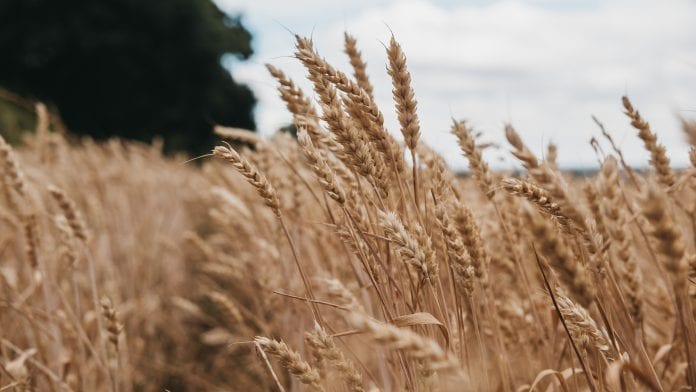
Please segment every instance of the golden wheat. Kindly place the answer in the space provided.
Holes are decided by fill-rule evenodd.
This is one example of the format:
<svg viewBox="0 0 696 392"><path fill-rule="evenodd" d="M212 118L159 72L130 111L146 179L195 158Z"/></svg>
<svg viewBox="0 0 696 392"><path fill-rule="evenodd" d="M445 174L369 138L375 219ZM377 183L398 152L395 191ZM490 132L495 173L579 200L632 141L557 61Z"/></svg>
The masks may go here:
<svg viewBox="0 0 696 392"><path fill-rule="evenodd" d="M451 128L469 162L470 175L451 171L441 156L425 144L405 52L393 37L387 47L386 62L403 144L387 131L384 119L355 39L346 33L344 45L352 70L345 74L322 58L308 38L297 37L295 56L307 70L317 102L276 66L267 66L298 131L297 140L282 132L266 138L242 129L216 127L217 134L237 145L220 144L202 164L181 164L186 158L162 156L160 144L144 145L133 142L78 140L56 129L55 121L44 105L37 105L38 129L15 148L0 138L1 198L0 213L0 390L106 391L207 390L498 391L670 391L696 389L696 330L692 303L696 295L696 185L692 169L675 169L653 130L626 97L621 103L647 149L654 172L639 175L626 164L621 151L598 121L602 135L612 148L597 173L580 179L559 170L557 161L564 152L549 144L545 159L537 157L509 123L503 130L524 173L493 170L485 160L485 146L464 122L454 121ZM694 141L693 120L681 119L687 138Z"/></svg>

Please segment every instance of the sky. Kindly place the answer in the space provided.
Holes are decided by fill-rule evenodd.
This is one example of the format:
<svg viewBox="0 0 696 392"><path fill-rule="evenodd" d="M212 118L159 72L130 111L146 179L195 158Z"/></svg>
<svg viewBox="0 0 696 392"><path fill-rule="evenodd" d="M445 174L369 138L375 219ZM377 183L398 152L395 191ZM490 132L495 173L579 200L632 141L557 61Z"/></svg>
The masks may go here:
<svg viewBox="0 0 696 392"><path fill-rule="evenodd" d="M215 0L221 9L231 14L241 13L244 25L252 32L255 55L244 63L230 57L224 60L235 79L248 85L259 99L255 114L259 131L266 136L292 121L276 91L276 85L263 66L268 62L282 69L313 97L311 86L305 79L306 72L293 56L295 34L312 37L320 54L336 67L350 73L350 66L343 51L343 32L356 36L389 131L400 137L389 80L385 45L393 33L405 52L416 95L421 126L421 141L440 152L455 171L466 168L467 163L449 130L453 118L465 120L477 131L482 132L482 141L496 143L499 147L486 150L484 156L494 168L518 168L502 132L505 123L512 123L532 150L541 157L550 141L558 146L560 166L567 168L596 168L598 159L589 142L593 136L600 138L600 133L590 116L598 117L617 141L631 165L646 166L649 158L622 111L621 96L627 94L666 147L675 167L687 165L689 147L681 131L679 116L696 119L696 0L679 0L664 2L642 0L592 1L557 0L553 1L486 1L362 0L347 1L295 0L291 1L241 0ZM603 142L605 152L611 149Z"/></svg>

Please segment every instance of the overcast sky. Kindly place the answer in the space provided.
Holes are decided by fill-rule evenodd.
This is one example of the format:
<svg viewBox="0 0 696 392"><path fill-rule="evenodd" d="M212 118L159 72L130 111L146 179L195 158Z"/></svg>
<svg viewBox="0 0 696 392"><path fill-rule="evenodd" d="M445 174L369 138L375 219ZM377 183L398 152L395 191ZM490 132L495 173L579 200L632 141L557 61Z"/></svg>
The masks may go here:
<svg viewBox="0 0 696 392"><path fill-rule="evenodd" d="M242 13L244 24L252 32L255 55L247 62L227 61L236 79L249 85L260 100L255 114L260 132L267 135L292 120L277 95L274 83L263 66L267 61L283 69L310 94L312 89L305 81L305 72L292 56L294 45L293 33L313 37L320 54L340 69L351 71L343 51L343 31L356 35L376 91L375 95L392 133L399 134L393 107L384 46L392 31L404 49L417 98L423 141L443 154L452 167L462 170L466 165L449 130L451 118L466 119L475 129L484 132L484 140L499 143L503 149L486 151L486 159L498 168L517 167L504 140L503 124L511 121L533 151L541 155L550 140L559 146L559 163L565 167L590 167L596 165L596 157L589 143L590 138L599 134L591 119L592 113L601 119L620 144L631 164L647 165L647 155L622 112L620 97L626 93L656 131L661 142L665 144L675 166L688 164L688 148L679 126L678 116L696 118L696 0L662 2L641 0L621 1L374 1L358 0L342 2L319 0L269 1L215 0L222 9L231 13Z"/></svg>

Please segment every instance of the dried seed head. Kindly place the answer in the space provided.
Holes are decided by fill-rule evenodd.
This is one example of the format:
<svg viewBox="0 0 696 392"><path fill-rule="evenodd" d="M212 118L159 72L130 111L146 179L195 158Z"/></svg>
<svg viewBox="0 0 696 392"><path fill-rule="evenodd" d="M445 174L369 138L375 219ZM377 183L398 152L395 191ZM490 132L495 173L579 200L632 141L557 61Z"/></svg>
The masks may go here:
<svg viewBox="0 0 696 392"><path fill-rule="evenodd" d="M685 246L683 242L682 235L675 223L672 217L669 213L667 198L663 191L651 184L648 187L645 195L643 198L643 214L651 224L652 228L650 233L657 242L658 246L657 249L668 272L670 273L676 287L683 287L687 281L687 262L685 258Z"/></svg>
<svg viewBox="0 0 696 392"><path fill-rule="evenodd" d="M216 125L214 128L214 133L224 139L236 142L249 144L254 145L262 141L259 135L255 132L245 129L239 128L227 127Z"/></svg>
<svg viewBox="0 0 696 392"><path fill-rule="evenodd" d="M27 259L32 269L36 271L38 267L38 253L39 241L38 224L36 214L32 213L23 217L23 224L26 246Z"/></svg>
<svg viewBox="0 0 696 392"><path fill-rule="evenodd" d="M357 392L364 392L362 373L356 370L353 362L346 358L342 351L337 347L332 338L322 327L315 325L314 330L305 334L305 340L312 349L317 357L328 360L334 368L338 370L344 380L350 391Z"/></svg>
<svg viewBox="0 0 696 392"><path fill-rule="evenodd" d="M584 347L591 346L598 350L606 355L610 355L610 350L609 342L604 332L599 329L596 323L585 308L577 304L557 290L556 295L556 301L572 337L579 344Z"/></svg>
<svg viewBox="0 0 696 392"><path fill-rule="evenodd" d="M488 255L484 247L479 226L471 210L465 204L459 204L454 207L453 214L453 219L455 226L459 232L466 248L471 258L472 265L475 271L476 277L481 280L483 284L488 284L487 271L489 260Z"/></svg>
<svg viewBox="0 0 696 392"><path fill-rule="evenodd" d="M216 146L213 151L213 155L228 161L236 168L238 172L244 176L251 185L255 187L258 193L263 199L265 204L278 216L280 216L280 203L275 189L259 171L245 159L238 154L235 150L228 146Z"/></svg>
<svg viewBox="0 0 696 392"><path fill-rule="evenodd" d="M395 248L404 263L410 264L416 267L424 280L428 281L437 275L438 269L430 239L421 227L417 224L415 224L414 232L409 232L395 213L391 212L380 212L380 222L388 238L395 244Z"/></svg>
<svg viewBox="0 0 696 392"><path fill-rule="evenodd" d="M393 88L392 92L401 129L406 144L410 149L415 151L420 135L420 126L416 108L417 103L415 99L415 95L411 83L411 76L406 66L406 58L400 46L392 35L387 51L389 62L388 72L391 77Z"/></svg>
<svg viewBox="0 0 696 392"><path fill-rule="evenodd" d="M206 295L225 318L225 324L229 323L230 326L238 325L243 323L244 319L239 309L236 305L228 296L221 292L217 291L206 292Z"/></svg>
<svg viewBox="0 0 696 392"><path fill-rule="evenodd" d="M318 372L302 359L299 353L290 349L284 342L270 339L265 337L258 336L253 340L257 344L267 353L278 358L283 366L302 383L311 387L315 390L320 391L324 390L320 384L321 379Z"/></svg>
<svg viewBox="0 0 696 392"><path fill-rule="evenodd" d="M359 302L351 291L342 284L340 280L332 278L330 279L326 278L324 281L327 293L332 300L337 302L338 304L347 308L353 311L364 311L363 306Z"/></svg>
<svg viewBox="0 0 696 392"><path fill-rule="evenodd" d="M435 215L443 234L454 273L454 280L458 290L468 296L471 296L473 289L473 279L475 274L475 270L472 264L471 258L463 243L461 236L452 223L444 206L440 205L435 209Z"/></svg>
<svg viewBox="0 0 696 392"><path fill-rule="evenodd" d="M15 191L22 197L26 197L26 185L22 171L20 169L12 148L0 134L0 160L2 161L4 176Z"/></svg>
<svg viewBox="0 0 696 392"><path fill-rule="evenodd" d="M481 148L477 145L470 129L461 121L453 120L452 133L457 137L459 145L469 161L469 166L482 192L490 199L494 198L495 192L493 185L493 180L487 163L483 160Z"/></svg>
<svg viewBox="0 0 696 392"><path fill-rule="evenodd" d="M348 318L349 323L355 328L359 330L367 333L376 341L393 350L400 350L412 358L422 361L421 363L429 370L446 369L456 369L460 367L457 359L448 354L437 342L407 329L401 328L391 324L382 323L372 319L366 315L359 313L351 313Z"/></svg>
<svg viewBox="0 0 696 392"><path fill-rule="evenodd" d="M651 129L649 124L642 117L637 110L635 110L627 96L622 96L622 102L625 109L625 113L631 120L631 125L638 130L638 136L643 140L645 148L650 153L651 157L650 162L657 172L660 183L667 187L671 187L676 181L676 177L670 166L670 161L666 153L664 146L658 143L656 134Z"/></svg>
<svg viewBox="0 0 696 392"><path fill-rule="evenodd" d="M69 224L73 231L75 237L83 241L88 241L88 233L83 219L75 204L63 190L53 185L48 185L48 191L57 203L59 207L67 219Z"/></svg>
<svg viewBox="0 0 696 392"><path fill-rule="evenodd" d="M567 233L571 233L571 222L563 213L560 206L554 202L549 194L546 190L535 184L529 182L511 178L503 179L500 185L511 194L521 196L530 201L536 208L545 213L551 215L563 230Z"/></svg>
<svg viewBox="0 0 696 392"><path fill-rule="evenodd" d="M362 58L361 52L357 49L357 43L356 38L346 32L344 35L344 52L348 55L350 63L354 71L354 76L358 84L368 95L374 101L373 93L373 89L366 71L366 65Z"/></svg>
<svg viewBox="0 0 696 392"><path fill-rule="evenodd" d="M298 128L297 139L307 160L315 175L330 197L340 204L345 203L345 193L338 183L333 171L314 146L307 132L304 128Z"/></svg>
<svg viewBox="0 0 696 392"><path fill-rule="evenodd" d="M514 128L509 124L505 124L505 132L507 140L514 148L512 154L521 161L524 167L529 171L531 171L539 166L537 158L527 147L523 142L521 138Z"/></svg>
<svg viewBox="0 0 696 392"><path fill-rule="evenodd" d="M590 279L589 273L586 267L577 259L572 251L564 241L564 238L546 222L538 216L534 216L529 210L525 212L530 227L529 229L533 237L538 243L540 252L549 259L553 268L560 276L560 280L565 284L566 288L573 293L573 297L585 306L589 306L594 300L596 290Z"/></svg>
<svg viewBox="0 0 696 392"><path fill-rule="evenodd" d="M120 350L119 349L118 341L120 335L123 330L123 325L119 322L117 313L113 306L111 300L107 297L103 297L100 302L102 310L102 315L106 321L106 329L108 334L108 338L110 342L113 346L116 351Z"/></svg>

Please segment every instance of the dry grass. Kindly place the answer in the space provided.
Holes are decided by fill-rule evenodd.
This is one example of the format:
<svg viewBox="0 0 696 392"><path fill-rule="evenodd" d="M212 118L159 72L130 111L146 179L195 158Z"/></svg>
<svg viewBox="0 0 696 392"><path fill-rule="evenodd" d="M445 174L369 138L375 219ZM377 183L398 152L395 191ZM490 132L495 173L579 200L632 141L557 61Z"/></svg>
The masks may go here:
<svg viewBox="0 0 696 392"><path fill-rule="evenodd" d="M41 106L38 131L16 150L0 139L2 198L0 210L0 391L285 390L367 391L436 390L527 391L671 391L696 389L696 334L693 301L696 270L696 169L674 170L655 133L626 97L622 105L649 153L653 172L639 176L625 165L619 148L603 160L598 175L578 179L557 170L558 149L550 145L545 159L537 158L510 124L504 128L512 153L528 171L519 176L491 170L484 159L485 146L465 123L454 120L452 128L470 165L472 177L457 176L423 141L405 55L394 38L385 50L404 146L387 131L354 37L345 35L345 50L354 69L345 74L323 60L308 39L298 38L296 56L306 68L317 97L316 103L279 69L268 67L298 128L297 140L283 133L266 140L240 129L217 128L221 137L250 147L221 145L199 166L161 155L158 145L67 140L64 134L48 131L52 120ZM688 137L693 138L693 122L683 120ZM612 146L611 137L603 127L600 131Z"/></svg>

